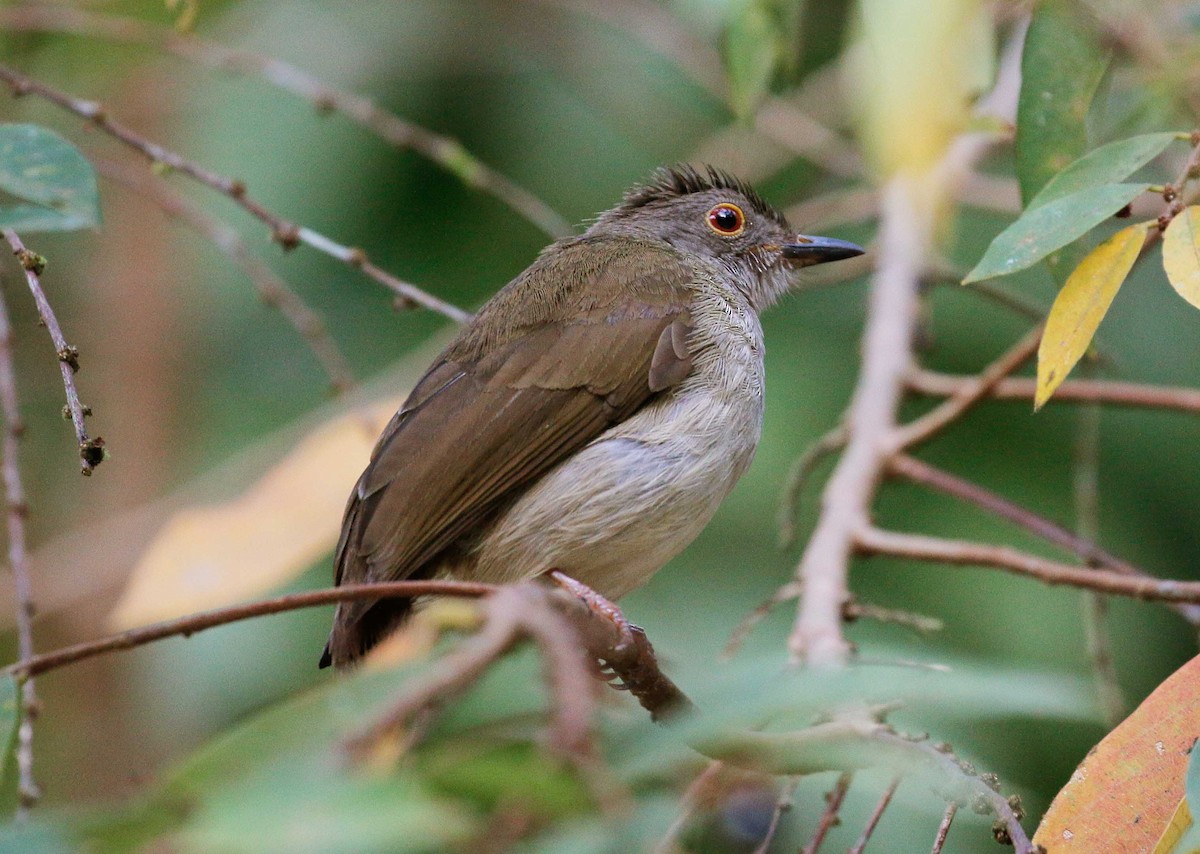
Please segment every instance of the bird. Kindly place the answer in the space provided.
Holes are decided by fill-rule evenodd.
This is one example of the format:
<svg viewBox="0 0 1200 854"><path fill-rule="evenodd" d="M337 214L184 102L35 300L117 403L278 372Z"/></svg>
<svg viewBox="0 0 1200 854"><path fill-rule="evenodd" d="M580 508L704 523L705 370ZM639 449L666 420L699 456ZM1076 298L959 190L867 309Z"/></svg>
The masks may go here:
<svg viewBox="0 0 1200 854"><path fill-rule="evenodd" d="M453 579L503 584L559 572L613 600L640 586L696 538L750 464L761 435L764 407L764 344L759 315L789 289L798 268L859 256L865 250L845 240L796 234L782 214L745 182L718 168L680 165L660 168L592 222L583 234L558 240L484 305L429 367L379 437L371 458L349 497L334 557L336 585L411 579ZM406 620L414 601L391 598L338 603L320 666L350 666Z"/></svg>

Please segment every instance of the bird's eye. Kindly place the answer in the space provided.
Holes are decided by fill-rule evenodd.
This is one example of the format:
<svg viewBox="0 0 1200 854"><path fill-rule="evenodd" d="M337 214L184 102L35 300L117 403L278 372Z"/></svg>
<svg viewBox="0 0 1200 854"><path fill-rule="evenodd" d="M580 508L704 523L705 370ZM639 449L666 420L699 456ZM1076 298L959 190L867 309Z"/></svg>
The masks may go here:
<svg viewBox="0 0 1200 854"><path fill-rule="evenodd" d="M745 216L741 208L731 203L722 203L711 208L707 215L707 223L712 230L721 235L727 237L739 235L745 229Z"/></svg>

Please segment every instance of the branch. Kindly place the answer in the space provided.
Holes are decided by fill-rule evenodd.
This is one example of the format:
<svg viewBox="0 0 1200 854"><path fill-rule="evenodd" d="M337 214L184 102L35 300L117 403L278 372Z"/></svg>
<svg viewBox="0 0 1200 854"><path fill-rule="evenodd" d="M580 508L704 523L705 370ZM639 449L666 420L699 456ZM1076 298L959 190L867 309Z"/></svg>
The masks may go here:
<svg viewBox="0 0 1200 854"><path fill-rule="evenodd" d="M207 169L141 136L126 126L110 118L99 103L78 99L0 64L0 79L9 85L15 97L34 94L86 120L94 127L143 155L153 163L179 172L227 197L270 228L272 238L286 250L305 244L363 272L392 291L405 304L416 304L436 312L458 323L463 323L471 317L469 313L393 275L374 264L362 249L342 245L311 229L298 225L275 214L248 195L245 184Z"/></svg>
<svg viewBox="0 0 1200 854"><path fill-rule="evenodd" d="M338 394L353 388L356 383L352 370L337 344L330 335L322 318L266 264L255 255L236 231L171 189L166 182L144 171L112 161L94 159L93 163L103 176L143 196L169 216L177 219L210 242L249 279L264 304L276 308L308 345L329 379L333 393Z"/></svg>
<svg viewBox="0 0 1200 854"><path fill-rule="evenodd" d="M927 440L961 417L972 407L988 395L993 388L1008 375L1017 370L1036 353L1042 334L1042 325L1033 329L979 374L960 386L949 398L929 412L900 429L894 437L895 448L910 448Z"/></svg>
<svg viewBox="0 0 1200 854"><path fill-rule="evenodd" d="M40 284L40 275L45 265L45 259L25 248L16 232L11 229L3 229L3 235L24 269L27 283L34 298L41 321L47 328L55 348L63 381L67 403L64 414L69 415L75 430L81 462L81 474L88 476L104 459L104 442L102 438L89 439L84 422L85 416L90 414L90 409L81 403L74 379L74 374L79 368L79 352L77 348L67 344L55 315Z"/></svg>
<svg viewBox="0 0 1200 854"><path fill-rule="evenodd" d="M1093 402L1121 406L1161 409L1200 413L1200 390L1196 389L1154 386L1127 382L1096 380L1072 380L1068 379L1055 391L1053 402ZM926 370L915 370L909 378L909 388L916 393L938 396L955 394L965 386L973 382L974 378L950 375ZM1036 390L1036 381L1031 378L1003 378L988 391L987 396L999 400L1033 400Z"/></svg>
<svg viewBox="0 0 1200 854"><path fill-rule="evenodd" d="M0 291L0 411L6 424L3 438L2 457L9 564L13 575L15 592L18 657L25 663L34 656L32 624L35 611L26 541L25 521L27 509L18 456L24 424L19 411L13 356L12 328L5 299ZM40 789L33 774L33 723L39 710L34 680L26 677L20 684L21 702L17 734L16 757L18 776L19 818L40 799Z"/></svg>
<svg viewBox="0 0 1200 854"><path fill-rule="evenodd" d="M397 581L335 587L286 595L193 614L47 652L13 664L0 671L4 675L21 678L33 676L109 652L130 649L176 635L188 636L206 629L260 616L347 601L434 595L476 598L489 595L499 588L489 584L449 581Z"/></svg>
<svg viewBox="0 0 1200 854"><path fill-rule="evenodd" d="M1134 577L1110 570L1088 568L1049 560L1008 547L922 535L894 532L868 526L859 532L858 545L865 554L879 554L955 564L996 568L1036 579L1050 585L1062 585L1143 600L1200 604L1200 581L1182 581L1140 576Z"/></svg>
<svg viewBox="0 0 1200 854"><path fill-rule="evenodd" d="M847 850L847 854L862 854L879 821L890 802L900 782L900 778L896 776L884 791L868 819L860 836L853 846Z"/></svg>
<svg viewBox="0 0 1200 854"><path fill-rule="evenodd" d="M573 234L572 225L536 196L480 161L457 141L410 122L381 107L368 98L327 84L293 65L271 57L244 50L232 49L219 44L135 19L95 14L86 10L40 5L0 9L0 29L15 31L52 31L120 42L150 45L203 66L241 76L253 75L310 103L320 114L339 113L397 148L414 150L459 178L464 184L496 198L551 237L558 238Z"/></svg>
<svg viewBox="0 0 1200 854"><path fill-rule="evenodd" d="M931 854L941 854L952 822L958 810L958 803L951 802L947 807L936 833L934 842L931 850Z"/></svg>
<svg viewBox="0 0 1200 854"><path fill-rule="evenodd" d="M917 314L918 286L928 236L916 211L913 188L897 178L883 190L881 227L878 239L878 268L874 277L863 344L863 364L845 422L848 443L824 491L820 515L795 572L802 589L798 614L788 645L793 658L823 666L844 663L850 649L842 634L842 608L849 597L846 582L855 531L867 523L870 504L886 462L886 440L896 425L896 417L912 355L912 335Z"/></svg>
<svg viewBox="0 0 1200 854"><path fill-rule="evenodd" d="M800 854L816 854L831 828L839 823L838 813L854 776L849 772L842 772L837 779L834 786L825 796L825 807L812 837L802 850Z"/></svg>

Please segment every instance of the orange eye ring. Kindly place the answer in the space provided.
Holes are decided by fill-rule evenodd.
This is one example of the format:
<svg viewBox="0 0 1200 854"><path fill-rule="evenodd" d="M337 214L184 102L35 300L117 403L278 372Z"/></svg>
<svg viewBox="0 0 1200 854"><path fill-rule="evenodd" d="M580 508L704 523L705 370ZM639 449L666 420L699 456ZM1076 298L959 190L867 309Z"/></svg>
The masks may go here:
<svg viewBox="0 0 1200 854"><path fill-rule="evenodd" d="M734 237L739 235L744 231L746 219L744 213L740 207L731 203L720 203L709 210L706 216L706 221L709 227L716 233L724 237Z"/></svg>

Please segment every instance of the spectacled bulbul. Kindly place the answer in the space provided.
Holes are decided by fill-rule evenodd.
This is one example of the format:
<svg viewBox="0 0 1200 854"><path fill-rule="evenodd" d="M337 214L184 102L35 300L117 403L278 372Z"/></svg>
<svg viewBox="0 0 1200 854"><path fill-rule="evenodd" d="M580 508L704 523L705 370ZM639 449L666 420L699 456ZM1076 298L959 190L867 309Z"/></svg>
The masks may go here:
<svg viewBox="0 0 1200 854"><path fill-rule="evenodd" d="M698 535L750 463L761 433L764 388L763 337L758 315L787 290L794 269L861 255L860 246L830 238L797 236L784 217L744 182L711 167L702 172L687 166L660 170L579 236L560 240L486 303L429 368L385 429L348 502L335 555L336 584L434 578L506 583L559 570L613 600L640 586ZM402 622L413 606L409 599L339 603L321 666L351 664Z"/></svg>

